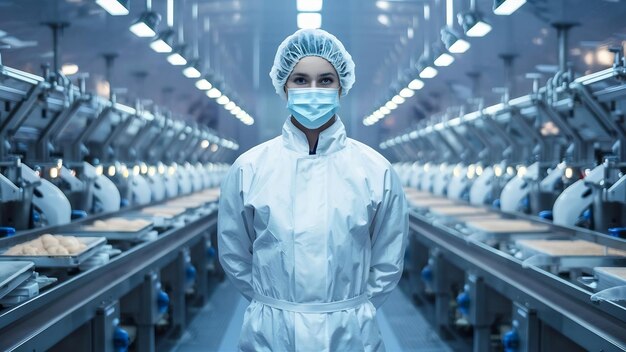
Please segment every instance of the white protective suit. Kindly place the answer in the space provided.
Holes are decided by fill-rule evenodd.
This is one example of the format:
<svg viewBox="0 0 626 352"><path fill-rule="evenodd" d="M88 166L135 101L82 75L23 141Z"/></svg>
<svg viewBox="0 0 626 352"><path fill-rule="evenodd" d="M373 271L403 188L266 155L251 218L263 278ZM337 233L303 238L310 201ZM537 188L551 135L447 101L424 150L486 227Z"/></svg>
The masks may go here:
<svg viewBox="0 0 626 352"><path fill-rule="evenodd" d="M246 311L239 346L242 351L383 351L384 347L375 318L376 308L381 305L400 279L408 229L408 211L401 182L388 161L368 146L346 137L344 125L337 116L337 121L319 135L316 155L310 155L306 136L287 118L281 135L250 150L236 160L222 183L218 217L218 247L220 261L228 277L251 303Z"/></svg>

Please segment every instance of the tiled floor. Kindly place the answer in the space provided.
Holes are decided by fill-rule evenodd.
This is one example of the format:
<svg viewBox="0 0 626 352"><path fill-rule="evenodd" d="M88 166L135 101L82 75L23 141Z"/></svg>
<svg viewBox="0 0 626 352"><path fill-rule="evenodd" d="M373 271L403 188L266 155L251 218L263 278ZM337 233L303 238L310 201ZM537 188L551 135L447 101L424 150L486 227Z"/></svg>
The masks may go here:
<svg viewBox="0 0 626 352"><path fill-rule="evenodd" d="M220 284L211 298L211 300L193 320L172 352L200 352L215 351L224 352L237 351L237 343L247 302L227 280ZM401 290L396 289L378 312L378 319L379 325L387 351L391 352L410 351L430 352L441 351L452 351L440 339L427 322L411 303Z"/></svg>

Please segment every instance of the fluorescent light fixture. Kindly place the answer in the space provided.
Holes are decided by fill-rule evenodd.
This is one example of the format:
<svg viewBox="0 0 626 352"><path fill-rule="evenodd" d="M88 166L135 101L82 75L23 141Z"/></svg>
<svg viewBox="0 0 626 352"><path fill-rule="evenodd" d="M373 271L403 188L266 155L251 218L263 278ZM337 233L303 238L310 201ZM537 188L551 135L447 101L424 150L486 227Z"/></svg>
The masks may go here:
<svg viewBox="0 0 626 352"><path fill-rule="evenodd" d="M202 73L198 69L197 64L197 60L198 59L194 60L190 63L183 70L183 75L188 78L197 78L201 77Z"/></svg>
<svg viewBox="0 0 626 352"><path fill-rule="evenodd" d="M150 43L150 47L157 53L169 53L173 51L172 46L174 33L170 28L168 30L161 32L157 38Z"/></svg>
<svg viewBox="0 0 626 352"><path fill-rule="evenodd" d="M195 84L196 88L200 90L209 90L213 87L212 85L207 79L203 78L195 82Z"/></svg>
<svg viewBox="0 0 626 352"><path fill-rule="evenodd" d="M389 1L384 1L380 0L382 1L376 1L376 5L379 9L384 10L388 10L390 8L390 4Z"/></svg>
<svg viewBox="0 0 626 352"><path fill-rule="evenodd" d="M147 38L156 36L156 32L151 28L144 22L140 21L133 24L129 27L129 30L138 37Z"/></svg>
<svg viewBox="0 0 626 352"><path fill-rule="evenodd" d="M229 103L230 101L230 99L225 95L221 95L216 101L217 103L221 105L225 105Z"/></svg>
<svg viewBox="0 0 626 352"><path fill-rule="evenodd" d="M201 144L201 148L204 149L208 148L210 144L208 140L204 139L206 140L202 140Z"/></svg>
<svg viewBox="0 0 626 352"><path fill-rule="evenodd" d="M305 29L313 29L320 28L322 23L322 17L320 13L297 13L297 24L298 28Z"/></svg>
<svg viewBox="0 0 626 352"><path fill-rule="evenodd" d="M235 115L236 117L237 118L241 120L242 119L246 116L246 113L244 111L240 111L239 113Z"/></svg>
<svg viewBox="0 0 626 352"><path fill-rule="evenodd" d="M391 113L391 110L383 106L379 110L382 114L387 115Z"/></svg>
<svg viewBox="0 0 626 352"><path fill-rule="evenodd" d="M477 11L472 10L468 12L458 14L458 21L459 25L463 28L463 30L468 37L483 37L489 33L492 29L492 27L489 23L485 21L483 16Z"/></svg>
<svg viewBox="0 0 626 352"><path fill-rule="evenodd" d="M114 16L128 15L129 13L128 4L129 0L96 0L96 4L100 6L111 15Z"/></svg>
<svg viewBox="0 0 626 352"><path fill-rule="evenodd" d="M63 64L61 70L62 74L66 76L74 75L74 74L78 73L79 69L79 66L75 64Z"/></svg>
<svg viewBox="0 0 626 352"><path fill-rule="evenodd" d="M297 0L297 11L302 12L318 12L322 10L323 4L323 0Z"/></svg>
<svg viewBox="0 0 626 352"><path fill-rule="evenodd" d="M229 112L232 113L230 114L236 115L243 110L239 107L237 106Z"/></svg>
<svg viewBox="0 0 626 352"><path fill-rule="evenodd" d="M493 10L494 14L499 15L510 15L513 13L526 3L526 0L494 0Z"/></svg>
<svg viewBox="0 0 626 352"><path fill-rule="evenodd" d="M384 116L385 115L381 113L381 112L377 110L373 114L374 117L378 120L382 119Z"/></svg>
<svg viewBox="0 0 626 352"><path fill-rule="evenodd" d="M158 13L151 11L146 11L140 15L140 16L129 28L132 33L139 37L147 38L156 36L156 29L162 17Z"/></svg>
<svg viewBox="0 0 626 352"><path fill-rule="evenodd" d="M228 102L224 107L227 111L229 111L233 110L236 106L236 104L232 101Z"/></svg>
<svg viewBox="0 0 626 352"><path fill-rule="evenodd" d="M455 53L459 54L464 53L471 47L471 44L467 41L461 38L458 38L449 48L450 53Z"/></svg>
<svg viewBox="0 0 626 352"><path fill-rule="evenodd" d="M469 42L465 40L450 27L445 27L440 30L441 36L441 40L447 49L452 53L465 53L471 46ZM435 49L436 53L441 49Z"/></svg>
<svg viewBox="0 0 626 352"><path fill-rule="evenodd" d="M184 56L185 52L185 45L181 45L176 48L176 50L169 55L168 54L167 60L169 63L175 66L180 66L187 65L187 60Z"/></svg>
<svg viewBox="0 0 626 352"><path fill-rule="evenodd" d="M404 98L409 98L415 95L414 91L408 88L405 88L400 91L399 95Z"/></svg>
<svg viewBox="0 0 626 352"><path fill-rule="evenodd" d="M422 80L416 79L414 79L409 83L408 88L412 90L419 90L423 88L424 87L424 83Z"/></svg>
<svg viewBox="0 0 626 352"><path fill-rule="evenodd" d="M206 93L209 98L215 99L219 98L222 94L221 91L216 88L212 88Z"/></svg>
<svg viewBox="0 0 626 352"><path fill-rule="evenodd" d="M483 37L489 33L492 29L492 26L486 22L483 21L479 21L466 32L467 37Z"/></svg>
<svg viewBox="0 0 626 352"><path fill-rule="evenodd" d="M378 22L385 26L390 26L390 21L389 16L388 16L384 14L379 14L377 18Z"/></svg>
<svg viewBox="0 0 626 352"><path fill-rule="evenodd" d="M432 57L429 55L423 55L419 60L416 67L419 73L419 77L423 79L430 79L435 77L438 73L437 69L433 66Z"/></svg>
<svg viewBox="0 0 626 352"><path fill-rule="evenodd" d="M434 64L437 66L442 67L446 67L450 65L454 62L454 57L448 53L447 52L443 52L435 59Z"/></svg>
<svg viewBox="0 0 626 352"><path fill-rule="evenodd" d="M399 95L397 95L392 98L392 102L393 102L398 105L400 105L404 103L405 102L405 98L404 98Z"/></svg>
<svg viewBox="0 0 626 352"><path fill-rule="evenodd" d="M385 104L385 107L391 110L393 110L397 108L398 106L397 104L391 101L390 101Z"/></svg>

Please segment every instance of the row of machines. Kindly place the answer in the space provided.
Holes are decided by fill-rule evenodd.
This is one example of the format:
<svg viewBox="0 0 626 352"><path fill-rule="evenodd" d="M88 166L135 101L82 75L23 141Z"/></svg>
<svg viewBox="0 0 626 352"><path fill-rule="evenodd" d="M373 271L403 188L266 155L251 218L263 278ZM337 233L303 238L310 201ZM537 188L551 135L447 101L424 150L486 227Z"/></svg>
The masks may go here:
<svg viewBox="0 0 626 352"><path fill-rule="evenodd" d="M0 337L0 350L57 351L153 351L172 343L183 331L193 312L208 301L213 282L221 278L215 259L216 212L220 181L229 166L221 161L231 160L238 146L234 141L221 138L212 130L173 116L155 106L149 109L138 102L132 107L117 102L114 94L107 100L86 91L84 76L75 84L61 74L45 70L41 77L4 66L0 64Z"/></svg>
<svg viewBox="0 0 626 352"><path fill-rule="evenodd" d="M626 59L616 50L615 64L611 68L574 79L571 72L560 71L541 88L537 80L530 94L468 113L459 108L453 116L386 141L380 146L400 160L394 166L404 184L411 206L411 242L407 269L413 294L419 302L434 302L427 306L443 334L469 336L474 351L504 350L509 351L626 351L626 82Z"/></svg>

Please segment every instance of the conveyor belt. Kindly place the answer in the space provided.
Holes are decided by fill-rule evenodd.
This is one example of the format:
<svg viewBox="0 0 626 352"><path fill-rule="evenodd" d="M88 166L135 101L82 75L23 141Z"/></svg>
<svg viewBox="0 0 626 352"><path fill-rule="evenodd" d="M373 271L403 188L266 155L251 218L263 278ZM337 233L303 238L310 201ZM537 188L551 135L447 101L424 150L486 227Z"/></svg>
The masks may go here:
<svg viewBox="0 0 626 352"><path fill-rule="evenodd" d="M539 318L545 323L564 334L581 346L589 350L616 351L626 350L626 338L624 334L626 323L625 310L611 302L602 302L596 305L590 301L590 294L564 280L536 268L522 268L520 261L481 243L468 241L463 235L452 230L431 224L425 218L412 213L410 226L416 239L430 248L438 248L446 259L455 265L466 270L471 270L484 278L486 283L510 299L518 301L536 310Z"/></svg>
<svg viewBox="0 0 626 352"><path fill-rule="evenodd" d="M11 336L11 339L0 339L0 351L16 349L34 351L45 350L64 337L68 335L77 327L93 318L93 314L102 303L111 297L120 297L141 283L153 266L159 267L175 260L180 254L178 249L203 240L202 233L213 230L216 225L216 213L204 216L182 228L169 231L160 236L158 240L140 245L126 252L106 265L77 276L70 281L36 297L24 305L16 307L0 315L0 336Z"/></svg>

